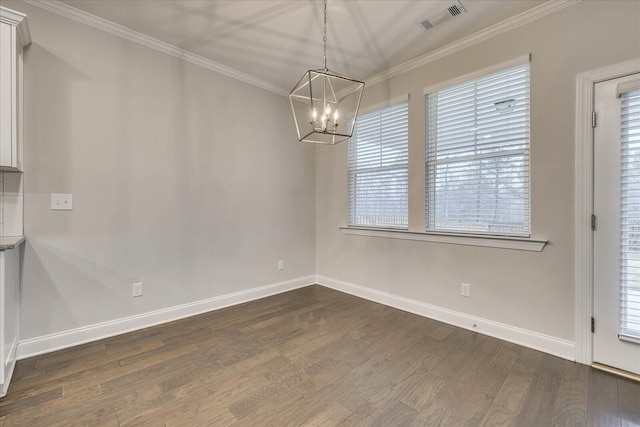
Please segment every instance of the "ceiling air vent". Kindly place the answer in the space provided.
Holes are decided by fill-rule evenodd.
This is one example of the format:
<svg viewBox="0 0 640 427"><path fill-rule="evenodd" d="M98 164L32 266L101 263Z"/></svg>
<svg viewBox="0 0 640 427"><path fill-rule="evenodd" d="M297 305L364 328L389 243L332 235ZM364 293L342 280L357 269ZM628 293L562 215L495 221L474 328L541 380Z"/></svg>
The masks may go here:
<svg viewBox="0 0 640 427"><path fill-rule="evenodd" d="M462 13L464 9L460 6L462 5L455 4L451 6L447 8L447 9L452 17L458 15Z"/></svg>
<svg viewBox="0 0 640 427"><path fill-rule="evenodd" d="M467 12L466 10L459 0L457 2L442 10L434 14L426 19L419 24L423 29L427 30L433 27L438 24L457 16Z"/></svg>

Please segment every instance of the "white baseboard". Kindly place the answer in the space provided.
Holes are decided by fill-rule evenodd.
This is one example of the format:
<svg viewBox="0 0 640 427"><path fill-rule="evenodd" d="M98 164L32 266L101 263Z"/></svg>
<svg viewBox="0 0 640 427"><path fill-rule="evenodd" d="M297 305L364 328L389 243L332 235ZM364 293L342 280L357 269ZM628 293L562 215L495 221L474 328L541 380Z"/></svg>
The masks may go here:
<svg viewBox="0 0 640 427"><path fill-rule="evenodd" d="M575 343L543 334L455 311L407 298L380 291L320 275L316 275L316 283L326 287L399 309L493 337L524 346L569 360L574 361L576 348Z"/></svg>
<svg viewBox="0 0 640 427"><path fill-rule="evenodd" d="M70 330L48 335L20 341L17 348L17 356L18 360L74 346L176 320L187 317L243 303L288 291L315 284L315 275L302 277L272 284L198 301L168 308Z"/></svg>
<svg viewBox="0 0 640 427"><path fill-rule="evenodd" d="M18 343L16 337L12 343L10 349L9 354L6 360L5 366L1 366L4 371L4 382L0 388L0 399L6 395L12 377L16 362L16 354Z"/></svg>
<svg viewBox="0 0 640 427"><path fill-rule="evenodd" d="M5 382L1 385L0 390L0 398L4 397L7 394L10 383L16 363L16 359L14 359L8 363L3 369L5 369Z"/></svg>
<svg viewBox="0 0 640 427"><path fill-rule="evenodd" d="M312 275L250 289L151 312L21 341L18 343L15 361L42 354L137 330L258 299L318 283L323 286L402 310L433 319L551 354L569 360L575 360L575 343L535 332L455 311L343 281L320 275Z"/></svg>

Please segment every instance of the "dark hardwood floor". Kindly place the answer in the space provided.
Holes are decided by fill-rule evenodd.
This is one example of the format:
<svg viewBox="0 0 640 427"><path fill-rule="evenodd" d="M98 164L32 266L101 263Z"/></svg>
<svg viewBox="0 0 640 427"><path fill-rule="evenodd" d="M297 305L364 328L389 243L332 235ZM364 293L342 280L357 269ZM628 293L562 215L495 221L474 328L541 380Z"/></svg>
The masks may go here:
<svg viewBox="0 0 640 427"><path fill-rule="evenodd" d="M7 397L0 399L0 427L19 426L287 426L291 425L334 426L374 425L379 426L590 426L617 427L640 425L640 384L523 347L387 307L318 286L312 286L268 298L29 359L18 362Z"/></svg>

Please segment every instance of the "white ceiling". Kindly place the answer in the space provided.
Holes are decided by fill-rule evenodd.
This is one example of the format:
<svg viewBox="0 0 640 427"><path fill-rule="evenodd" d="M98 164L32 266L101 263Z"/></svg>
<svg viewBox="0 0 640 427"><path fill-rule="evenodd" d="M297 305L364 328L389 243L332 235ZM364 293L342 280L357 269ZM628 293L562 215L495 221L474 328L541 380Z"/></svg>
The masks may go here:
<svg viewBox="0 0 640 427"><path fill-rule="evenodd" d="M277 86L287 93L308 68L322 68L322 0L62 0L66 4L178 47ZM454 0L328 0L328 68L336 72L365 80L372 76L544 3L544 0L461 0L467 12L426 31L418 25L421 21L453 4Z"/></svg>

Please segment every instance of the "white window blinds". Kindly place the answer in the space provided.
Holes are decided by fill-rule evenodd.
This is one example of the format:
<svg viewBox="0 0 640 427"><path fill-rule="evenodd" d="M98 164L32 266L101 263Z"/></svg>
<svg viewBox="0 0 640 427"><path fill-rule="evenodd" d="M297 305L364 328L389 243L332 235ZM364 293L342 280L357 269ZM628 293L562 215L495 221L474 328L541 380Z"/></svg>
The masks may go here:
<svg viewBox="0 0 640 427"><path fill-rule="evenodd" d="M622 94L621 99L621 227L621 296L620 319L620 335L633 338L640 339L640 88Z"/></svg>
<svg viewBox="0 0 640 427"><path fill-rule="evenodd" d="M348 225L399 228L408 228L408 102L403 103L362 115L357 118L355 130L348 147Z"/></svg>
<svg viewBox="0 0 640 427"><path fill-rule="evenodd" d="M435 230L493 234L530 235L529 135L529 63L426 95L426 226L428 230Z"/></svg>

